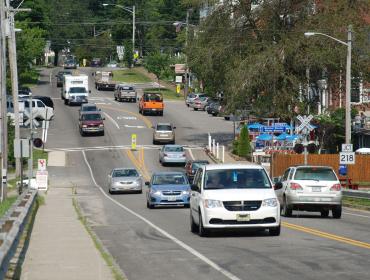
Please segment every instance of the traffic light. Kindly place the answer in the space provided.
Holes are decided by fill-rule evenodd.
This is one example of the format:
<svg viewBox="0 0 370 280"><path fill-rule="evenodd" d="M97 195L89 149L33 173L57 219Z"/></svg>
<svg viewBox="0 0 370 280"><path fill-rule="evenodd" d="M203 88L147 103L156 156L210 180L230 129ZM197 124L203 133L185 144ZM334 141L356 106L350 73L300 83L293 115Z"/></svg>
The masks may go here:
<svg viewBox="0 0 370 280"><path fill-rule="evenodd" d="M33 141L33 143L34 147L39 148L41 148L43 146L43 142L42 139L38 138L35 138Z"/></svg>
<svg viewBox="0 0 370 280"><path fill-rule="evenodd" d="M304 146L301 144L297 143L294 147L293 150L298 154L302 154L304 150Z"/></svg>
<svg viewBox="0 0 370 280"><path fill-rule="evenodd" d="M307 150L310 154L316 153L317 149L317 147L314 143L310 143L309 145L308 143Z"/></svg>

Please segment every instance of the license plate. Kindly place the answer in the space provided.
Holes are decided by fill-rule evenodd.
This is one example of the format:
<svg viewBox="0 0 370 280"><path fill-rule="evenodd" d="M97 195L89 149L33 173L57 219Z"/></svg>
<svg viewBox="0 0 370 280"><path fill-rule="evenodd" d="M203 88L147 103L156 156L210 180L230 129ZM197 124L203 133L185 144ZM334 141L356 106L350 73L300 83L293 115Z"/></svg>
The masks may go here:
<svg viewBox="0 0 370 280"><path fill-rule="evenodd" d="M236 220L240 222L245 221L250 221L250 214L237 214L236 216Z"/></svg>
<svg viewBox="0 0 370 280"><path fill-rule="evenodd" d="M160 137L167 137L167 135L165 134L160 134Z"/></svg>
<svg viewBox="0 0 370 280"><path fill-rule="evenodd" d="M152 111L156 111L158 109L152 109Z"/></svg>
<svg viewBox="0 0 370 280"><path fill-rule="evenodd" d="M168 196L168 201L176 201L177 199L178 198L174 196L170 196L169 198Z"/></svg>
<svg viewBox="0 0 370 280"><path fill-rule="evenodd" d="M321 192L321 187L312 187L312 191L315 192Z"/></svg>

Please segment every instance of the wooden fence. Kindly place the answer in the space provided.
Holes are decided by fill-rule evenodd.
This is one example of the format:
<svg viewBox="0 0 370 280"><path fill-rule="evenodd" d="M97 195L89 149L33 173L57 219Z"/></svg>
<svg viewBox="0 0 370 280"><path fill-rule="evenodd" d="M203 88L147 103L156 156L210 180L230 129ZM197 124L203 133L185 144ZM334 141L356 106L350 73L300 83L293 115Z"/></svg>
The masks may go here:
<svg viewBox="0 0 370 280"><path fill-rule="evenodd" d="M272 154L271 170L271 177L281 176L288 167L296 165L302 165L304 162L304 155L292 154ZM355 165L348 165L348 177L352 179L352 181L357 182L370 182L370 155L356 155L355 161ZM336 172L338 176L339 164L339 154L324 154L320 155L316 154L308 154L308 165L318 165L331 166Z"/></svg>

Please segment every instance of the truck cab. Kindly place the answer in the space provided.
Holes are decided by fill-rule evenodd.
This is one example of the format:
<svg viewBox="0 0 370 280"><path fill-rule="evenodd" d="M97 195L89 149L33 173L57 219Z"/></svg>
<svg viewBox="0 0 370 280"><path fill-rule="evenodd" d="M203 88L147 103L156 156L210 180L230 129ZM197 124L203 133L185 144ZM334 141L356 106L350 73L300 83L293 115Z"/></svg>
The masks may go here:
<svg viewBox="0 0 370 280"><path fill-rule="evenodd" d="M139 112L144 115L151 113L156 115L163 116L164 108L163 97L161 93L145 92L144 93L141 98L139 104Z"/></svg>
<svg viewBox="0 0 370 280"><path fill-rule="evenodd" d="M64 101L66 105L71 105L75 104L79 105L83 103L87 103L88 101L89 92L88 87L88 76L86 75L65 75L63 81L63 85L61 97Z"/></svg>
<svg viewBox="0 0 370 280"><path fill-rule="evenodd" d="M97 71L92 74L94 77L95 75L95 87L98 91L103 90L115 90L116 84L113 80L112 82L113 72L109 71Z"/></svg>

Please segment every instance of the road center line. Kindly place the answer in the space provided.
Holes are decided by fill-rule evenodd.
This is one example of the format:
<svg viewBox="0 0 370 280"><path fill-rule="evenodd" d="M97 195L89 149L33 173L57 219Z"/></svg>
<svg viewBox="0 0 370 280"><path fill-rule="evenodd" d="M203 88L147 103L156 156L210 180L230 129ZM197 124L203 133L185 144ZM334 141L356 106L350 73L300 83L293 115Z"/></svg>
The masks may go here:
<svg viewBox="0 0 370 280"><path fill-rule="evenodd" d="M91 178L94 184L100 191L105 197L121 208L135 216L166 237L187 251L201 260L208 265L221 273L226 277L231 280L242 280L230 272L224 269L214 262L202 254L166 231L157 226L153 223L144 217L127 207L115 200L109 196L107 194L98 184L95 179L92 169L87 159L85 151L82 151L83 156L86 164L89 170Z"/></svg>
<svg viewBox="0 0 370 280"><path fill-rule="evenodd" d="M118 124L108 113L104 112L104 113L108 119L110 119L113 124L119 129L120 129L119 125Z"/></svg>

